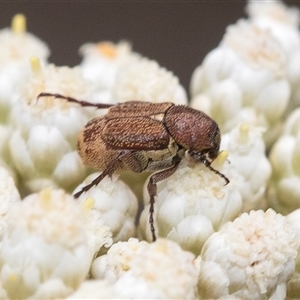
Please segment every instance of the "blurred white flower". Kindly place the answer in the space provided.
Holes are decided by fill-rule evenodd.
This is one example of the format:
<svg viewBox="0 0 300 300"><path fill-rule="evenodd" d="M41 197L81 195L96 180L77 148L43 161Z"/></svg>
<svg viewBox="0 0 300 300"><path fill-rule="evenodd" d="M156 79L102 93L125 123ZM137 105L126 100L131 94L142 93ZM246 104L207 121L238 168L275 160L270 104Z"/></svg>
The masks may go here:
<svg viewBox="0 0 300 300"><path fill-rule="evenodd" d="M98 185L93 187L88 191L82 194L77 200L84 205L87 200L91 202L92 208L87 213L87 218L92 218L97 219L109 228L113 236L113 241L115 242L125 240L135 235L136 229L135 224L135 220L138 208L137 198L125 183L118 179L118 175L113 175L110 177L105 177ZM74 193L80 191L82 187L92 182L92 180L99 176L99 172L90 175L75 189Z"/></svg>
<svg viewBox="0 0 300 300"><path fill-rule="evenodd" d="M66 298L67 299L73 300L84 299L113 299L114 297L114 292L113 294L114 286L107 282L109 281L101 280L85 280L80 286L77 290Z"/></svg>
<svg viewBox="0 0 300 300"><path fill-rule="evenodd" d="M130 238L127 242L120 242L113 244L111 248L108 250L107 254L97 257L93 262L91 270L92 276L97 279L103 279L107 280L112 283L115 283L123 274L131 269L132 260L147 247L148 247L148 243L144 241L140 241L135 238Z"/></svg>
<svg viewBox="0 0 300 300"><path fill-rule="evenodd" d="M223 166L219 167L217 160L212 164L230 180L229 184L225 186L225 180L210 170L202 164L198 164L194 166L188 166L186 161L182 161L177 170L173 175L163 181L158 183L157 196L155 199L154 214L154 223L156 230L156 235L160 237L164 237L175 241L180 244L183 249L188 250L198 255L204 243L211 234L218 230L220 226L228 221L235 219L241 211L242 207L242 198L236 182L238 176L237 172L227 161L223 162ZM145 193L145 207L141 215L140 222L139 232L141 236L151 242L152 238L149 223L149 198L148 193Z"/></svg>
<svg viewBox="0 0 300 300"><path fill-rule="evenodd" d="M115 82L117 74L120 68L125 65L129 65L139 59L140 57L137 53L133 52L129 43L122 41L117 44L106 41L105 41L94 44L90 43L85 44L80 47L79 52L82 55L83 59L80 65L84 77L92 82L94 91L97 95L97 97L101 103L116 103L111 94L111 90Z"/></svg>
<svg viewBox="0 0 300 300"><path fill-rule="evenodd" d="M12 23L12 27L3 29L0 32L0 123L6 124L9 119L9 115L14 104L14 99L12 96L19 87L21 83L31 74L29 59L33 56L39 57L41 64L45 64L50 53L48 48L45 43L30 33L26 32L26 21L24 16L20 14L14 16Z"/></svg>
<svg viewBox="0 0 300 300"><path fill-rule="evenodd" d="M264 129L259 127L243 123L235 127L229 132L222 136L221 144L221 148L226 150L230 153L229 160L232 165L235 166L240 176L237 179L237 184L243 199L243 211L248 211L255 209L266 208L266 192L271 174L271 165L265 154L265 145L262 136Z"/></svg>
<svg viewBox="0 0 300 300"><path fill-rule="evenodd" d="M19 193L16 186L13 178L10 174L4 167L0 166L0 218L4 218L7 213L12 205L21 200Z"/></svg>
<svg viewBox="0 0 300 300"><path fill-rule="evenodd" d="M13 178L10 173L10 172L0 165L0 246L6 226L6 215L13 205L21 201L21 199ZM2 299L1 296L0 299Z"/></svg>
<svg viewBox="0 0 300 300"><path fill-rule="evenodd" d="M17 184L17 177L15 173L15 171L10 162L10 154L9 147L8 142L9 144L10 131L9 127L5 125L1 125L0 123L0 166L2 166L6 168L14 178L14 179Z"/></svg>
<svg viewBox="0 0 300 300"><path fill-rule="evenodd" d="M281 45L286 57L287 63L287 76L291 86L291 98L289 102L289 111L300 105L300 90L299 86L300 78L300 33L299 29L300 17L299 9L296 7L287 6L283 1L261 1L249 0L246 8L250 19L254 24L260 28L270 30L271 33Z"/></svg>
<svg viewBox="0 0 300 300"><path fill-rule="evenodd" d="M243 214L232 222L225 224L220 231L213 234L207 241L202 250L202 257L200 269L198 291L201 299L272 299L274 300L285 299L286 295L286 286L294 271L295 267L295 260L299 245L294 228L289 223L287 218L270 209L266 213L261 210Z"/></svg>
<svg viewBox="0 0 300 300"><path fill-rule="evenodd" d="M16 204L10 209L6 219L7 225L2 242L0 254L0 276L3 287L10 299L22 299L30 297L32 299L48 299L65 297L77 288L87 275L90 267L92 257L85 232L82 212L73 197L60 190L44 189L40 193L30 195Z"/></svg>
<svg viewBox="0 0 300 300"><path fill-rule="evenodd" d="M41 68L38 62L32 59L33 73L15 96L18 102L13 108L11 116L11 124L13 131L9 140L9 148L12 162L20 177L24 194L40 190L45 187L61 187L71 192L87 175L87 169L83 164L76 150L76 142L78 134L90 118L95 114L95 110L84 108L77 104L70 103L65 100L52 97L42 97L38 101L37 97L41 92L58 93L80 99L93 99L90 83L83 79L80 68L57 67L51 65Z"/></svg>
<svg viewBox="0 0 300 300"><path fill-rule="evenodd" d="M265 127L266 131L264 138L268 147L273 141L280 128L280 121L286 109L290 95L290 86L286 73L286 57L279 43L268 30L264 30L245 20L241 20L234 25L229 26L219 46L208 54L201 65L194 72L191 81L192 107L205 111L219 124L222 132L227 132L239 123L247 123Z"/></svg>
<svg viewBox="0 0 300 300"><path fill-rule="evenodd" d="M187 97L186 92L176 76L171 72L160 66L156 61L143 58L128 65L124 65L119 69L114 86L112 88L112 93L113 99L117 102L124 102L132 100L137 100L157 103L158 102L172 102L176 104L187 104Z"/></svg>
<svg viewBox="0 0 300 300"><path fill-rule="evenodd" d="M282 134L278 139L271 149L269 157L273 170L271 180L269 186L267 198L270 206L274 208L275 210L284 214L288 214L294 210L300 208L300 133L300 108L293 111L285 122Z"/></svg>

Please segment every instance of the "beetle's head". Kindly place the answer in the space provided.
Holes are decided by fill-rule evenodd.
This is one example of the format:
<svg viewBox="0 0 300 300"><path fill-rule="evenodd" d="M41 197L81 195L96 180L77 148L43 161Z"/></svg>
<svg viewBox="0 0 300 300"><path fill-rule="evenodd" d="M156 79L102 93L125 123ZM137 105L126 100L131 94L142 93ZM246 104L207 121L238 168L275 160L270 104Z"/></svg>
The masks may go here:
<svg viewBox="0 0 300 300"><path fill-rule="evenodd" d="M200 162L204 163L204 161L208 161L204 164L210 163L209 164L218 156L220 145L221 137L219 128L217 124L213 123L209 131L209 136L206 140L206 144L201 139L194 143L193 145L188 151L189 156L196 162Z"/></svg>

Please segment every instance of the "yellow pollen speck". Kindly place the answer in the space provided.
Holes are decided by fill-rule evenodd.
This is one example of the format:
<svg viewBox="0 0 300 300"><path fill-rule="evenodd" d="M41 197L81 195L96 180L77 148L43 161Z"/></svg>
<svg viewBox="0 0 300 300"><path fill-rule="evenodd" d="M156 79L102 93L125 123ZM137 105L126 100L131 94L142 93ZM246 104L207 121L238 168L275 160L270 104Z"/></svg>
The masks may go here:
<svg viewBox="0 0 300 300"><path fill-rule="evenodd" d="M52 193L50 188L47 188L43 190L40 193L40 201L41 205L44 209L48 209L50 208L51 200Z"/></svg>
<svg viewBox="0 0 300 300"><path fill-rule="evenodd" d="M13 17L12 21L11 26L12 31L17 34L24 34L22 33L26 32L26 19L24 15L22 14L17 14Z"/></svg>
<svg viewBox="0 0 300 300"><path fill-rule="evenodd" d="M106 42L102 42L97 45L97 50L103 55L110 59L115 59L117 56L117 51L115 46L111 44Z"/></svg>
<svg viewBox="0 0 300 300"><path fill-rule="evenodd" d="M218 169L222 168L223 165L227 159L229 155L229 152L224 150L222 151L220 151L217 157L214 161L213 164L216 169Z"/></svg>
<svg viewBox="0 0 300 300"><path fill-rule="evenodd" d="M249 131L250 129L248 124L244 123L239 126L239 141L242 143L246 143L248 139L249 135Z"/></svg>
<svg viewBox="0 0 300 300"><path fill-rule="evenodd" d="M17 274L13 273L12 272L9 276L8 280L10 281L8 282L16 282L18 277Z"/></svg>
<svg viewBox="0 0 300 300"><path fill-rule="evenodd" d="M92 197L88 197L82 204L82 206L84 213L86 213L90 211L93 207L95 203L95 201Z"/></svg>
<svg viewBox="0 0 300 300"><path fill-rule="evenodd" d="M42 76L42 70L39 58L35 56L32 56L30 59L30 63L32 72L35 77L37 78L41 78Z"/></svg>

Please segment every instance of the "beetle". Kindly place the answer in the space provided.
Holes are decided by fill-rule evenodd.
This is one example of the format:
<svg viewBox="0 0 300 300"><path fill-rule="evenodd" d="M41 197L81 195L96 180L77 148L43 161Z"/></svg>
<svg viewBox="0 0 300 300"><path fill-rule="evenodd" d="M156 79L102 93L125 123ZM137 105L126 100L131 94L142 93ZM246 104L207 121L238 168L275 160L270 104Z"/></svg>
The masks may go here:
<svg viewBox="0 0 300 300"><path fill-rule="evenodd" d="M221 134L217 123L204 113L184 105L176 105L170 102L156 103L137 101L132 101L116 104L91 103L62 95L44 92L38 95L38 98L51 96L79 104L85 107L95 107L99 109L109 109L105 115L96 117L89 121L80 133L77 140L77 149L81 158L86 165L102 171L100 175L74 195L75 198L97 185L107 176L111 176L115 172L130 170L137 173L145 171L159 171L150 176L147 188L150 198L149 221L153 242L156 238L153 218L155 198L157 191L157 183L171 176L177 169L180 162L186 154L194 163L202 163L210 170L217 174L225 180L225 185L229 183L229 179L211 166L212 161L218 156L220 146Z"/></svg>

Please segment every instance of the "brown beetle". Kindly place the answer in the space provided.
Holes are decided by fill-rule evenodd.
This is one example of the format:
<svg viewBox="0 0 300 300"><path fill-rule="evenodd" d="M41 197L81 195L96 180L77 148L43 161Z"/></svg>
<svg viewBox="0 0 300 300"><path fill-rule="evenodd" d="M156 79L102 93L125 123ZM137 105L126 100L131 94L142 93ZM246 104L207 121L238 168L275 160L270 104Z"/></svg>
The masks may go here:
<svg viewBox="0 0 300 300"><path fill-rule="evenodd" d="M156 240L153 217L155 197L157 192L157 182L164 180L174 173L186 153L195 163L202 163L209 169L223 178L228 185L229 181L223 174L211 167L211 162L218 156L220 144L220 131L217 123L204 113L183 105L176 105L170 102L160 103L153 103L138 101L133 101L117 104L97 104L78 100L58 94L42 93L37 97L51 96L86 106L95 107L99 109L108 108L107 113L88 122L78 137L78 152L85 164L96 169L103 171L99 176L74 195L77 198L92 187L99 184L104 177L112 175L116 171L130 170L137 173L162 170L151 175L147 188L150 198L149 220L153 241Z"/></svg>

